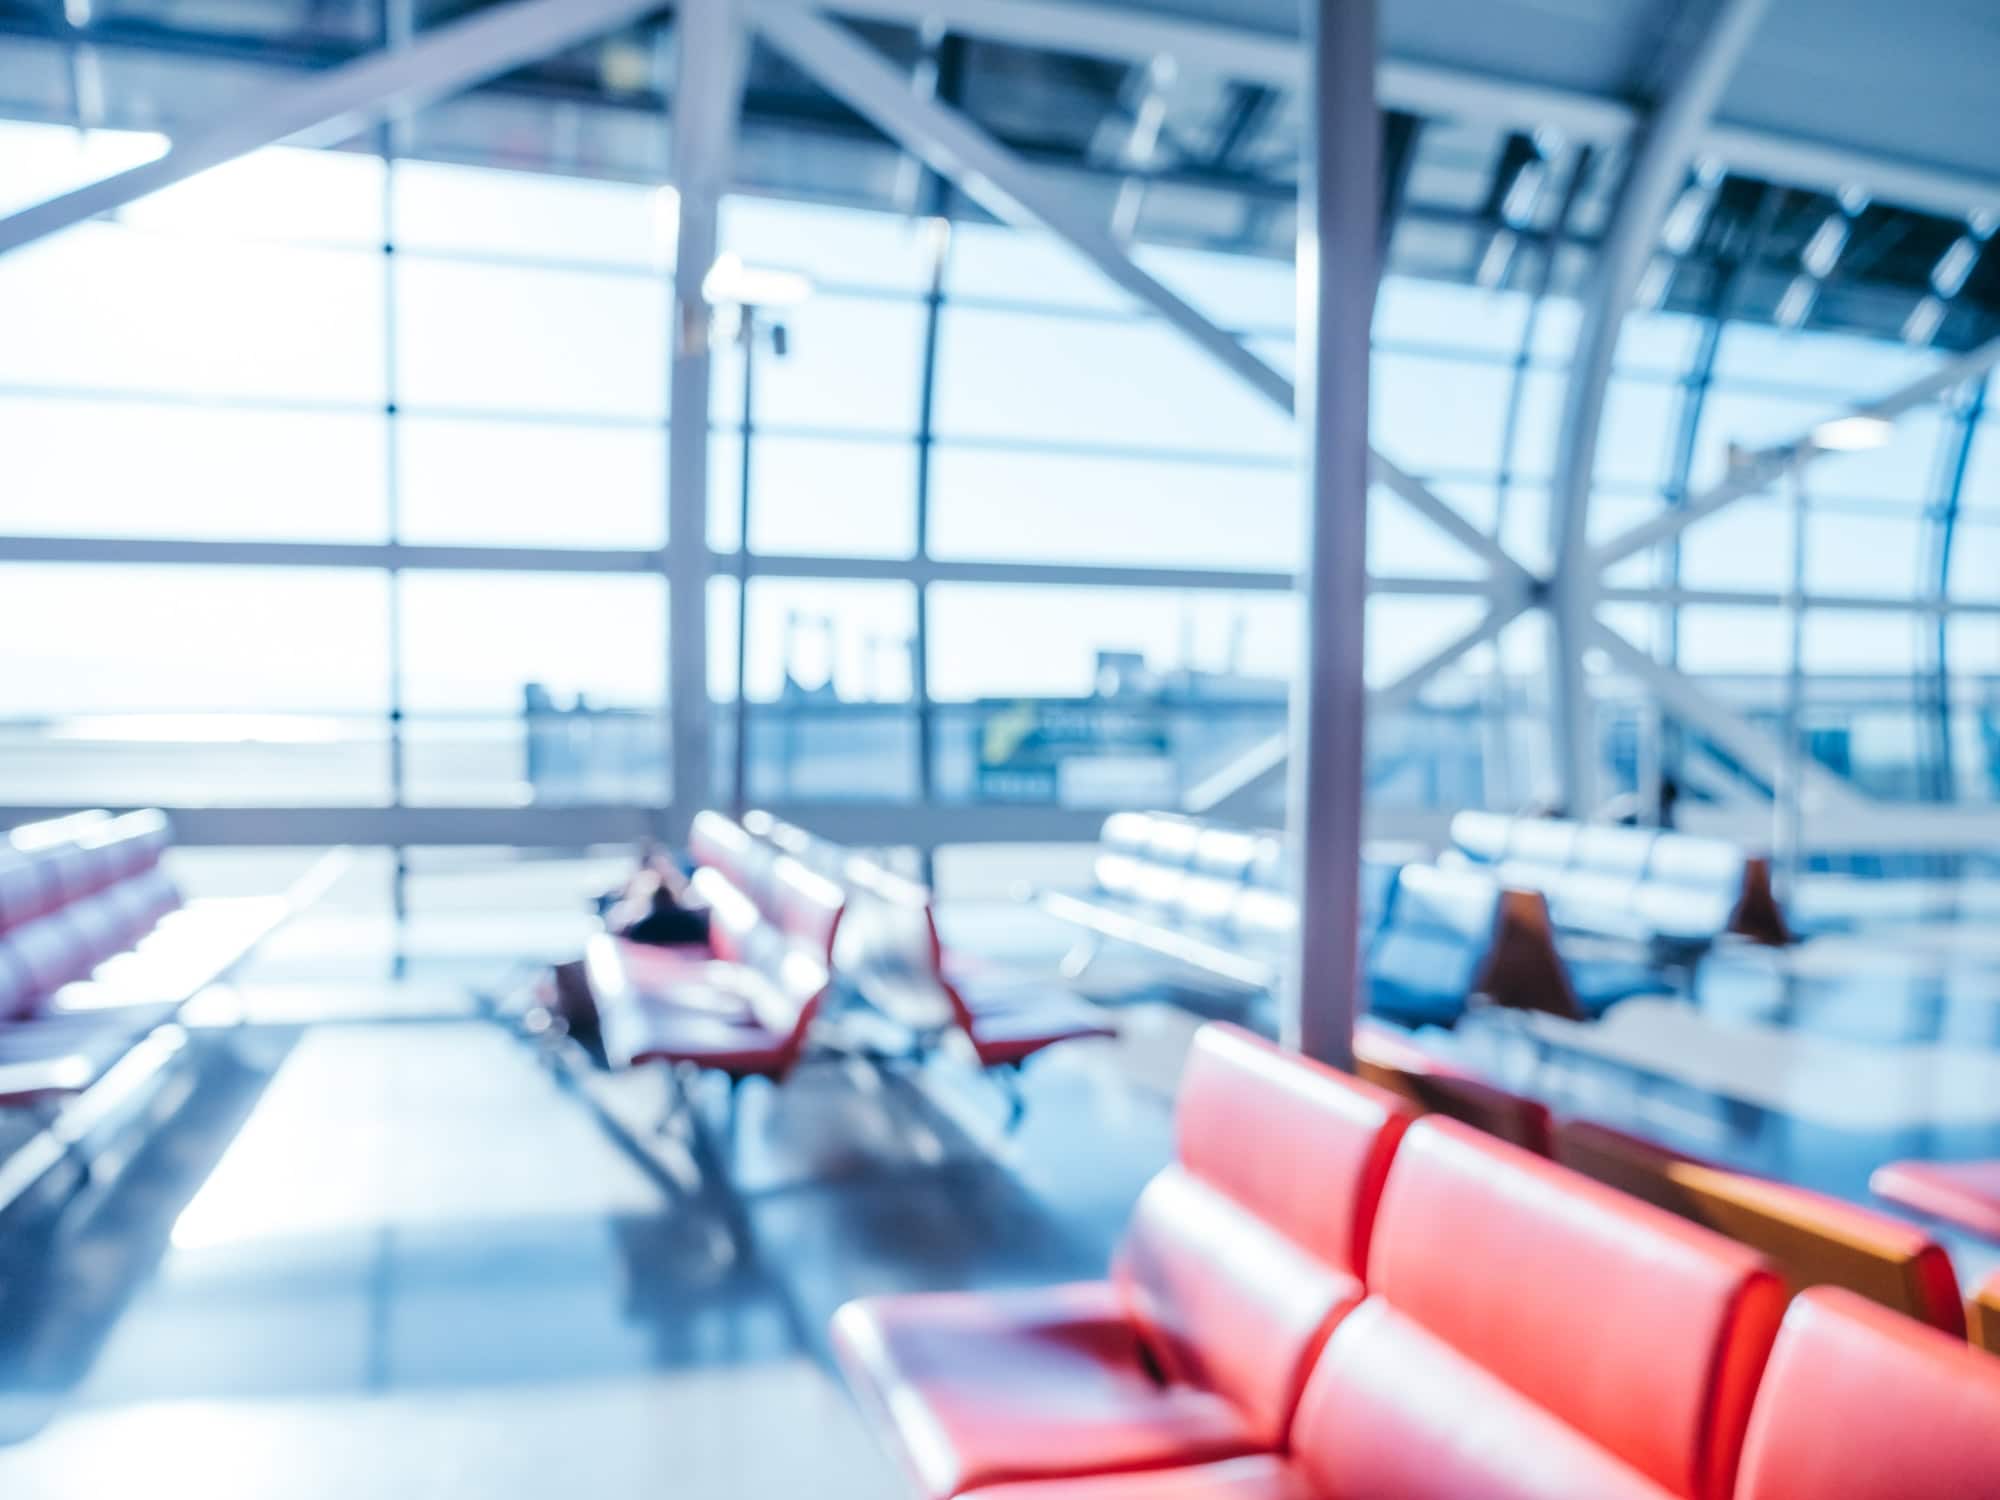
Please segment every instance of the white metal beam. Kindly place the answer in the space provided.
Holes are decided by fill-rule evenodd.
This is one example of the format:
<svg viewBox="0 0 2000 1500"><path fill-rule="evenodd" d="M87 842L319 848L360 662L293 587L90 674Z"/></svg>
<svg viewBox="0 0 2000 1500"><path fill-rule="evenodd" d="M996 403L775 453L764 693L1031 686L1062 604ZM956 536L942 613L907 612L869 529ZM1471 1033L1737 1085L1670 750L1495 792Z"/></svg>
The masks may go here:
<svg viewBox="0 0 2000 1500"><path fill-rule="evenodd" d="M1570 815L1589 819L1596 808L1597 752L1595 721L1582 659L1596 577L1589 569L1587 527L1601 426L1615 350L1640 282L1658 247L1662 223L1684 183L1705 127L1771 0L1717 0L1716 8L1643 123L1612 217L1592 267L1567 378L1550 497L1551 594L1550 681L1557 757Z"/></svg>
<svg viewBox="0 0 2000 1500"><path fill-rule="evenodd" d="M0 255L262 148L283 142L329 145L354 136L397 108L412 110L655 10L659 0L515 0L420 33L408 46L388 49L306 79L289 79L266 90L207 129L184 136L161 157L0 218Z"/></svg>
<svg viewBox="0 0 2000 1500"><path fill-rule="evenodd" d="M1680 506L1668 509L1590 550L1587 566L1599 573L1627 557L1673 538L1694 524L1764 489L1828 453L1812 441L1819 423L1797 437L1756 454L1722 482ZM1947 361L1883 397L1829 414L1829 418L1860 416L1892 422L2000 364L2000 336Z"/></svg>
<svg viewBox="0 0 2000 1500"><path fill-rule="evenodd" d="M711 689L708 681L707 594L713 559L707 540L711 389L711 314L702 286L719 250L719 214L732 174L749 38L736 0L680 0L677 39L677 80L673 104L673 172L679 197L673 291L668 473L668 713L670 728L672 806L668 837L679 843L711 791Z"/></svg>
<svg viewBox="0 0 2000 1500"><path fill-rule="evenodd" d="M1106 276L1272 403L1291 413L1295 402L1293 382L1132 260L1125 246L1098 222L954 109L912 92L901 72L838 25L799 4L764 0L753 14L767 41L898 143L1003 220L1019 227L1051 230ZM1529 586L1528 574L1489 537L1413 477L1377 453L1375 474L1413 507L1515 584Z"/></svg>
<svg viewBox="0 0 2000 1500"><path fill-rule="evenodd" d="M1183 800L1183 810L1193 814L1225 815L1244 805L1246 797L1272 786L1287 766L1291 742L1289 732L1279 732L1245 750L1241 755L1189 789ZM1368 691L1367 709L1371 714L1392 713L1413 700L1430 681L1473 649L1493 639L1528 608L1529 601L1523 598L1504 604L1496 602L1478 624L1459 635L1392 682Z"/></svg>
<svg viewBox="0 0 2000 1500"><path fill-rule="evenodd" d="M1662 663L1593 617L1586 624L1586 643L1604 651L1618 668L1634 677L1671 712L1697 729L1774 787L1780 779L1784 752L1777 738L1708 696L1694 681ZM1808 762L1804 768L1804 803L1809 810L1849 812L1869 804L1843 780L1815 763Z"/></svg>

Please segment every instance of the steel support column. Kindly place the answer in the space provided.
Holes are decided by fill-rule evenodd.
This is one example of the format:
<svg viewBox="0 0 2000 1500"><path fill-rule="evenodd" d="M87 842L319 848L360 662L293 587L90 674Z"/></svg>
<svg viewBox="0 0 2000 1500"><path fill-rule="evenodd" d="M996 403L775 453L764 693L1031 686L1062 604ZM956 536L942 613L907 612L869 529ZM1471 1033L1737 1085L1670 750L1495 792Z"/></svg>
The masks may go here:
<svg viewBox="0 0 2000 1500"><path fill-rule="evenodd" d="M667 510L669 539L665 567L668 595L668 713L672 803L667 836L678 843L711 793L711 690L708 682L707 592L712 560L707 541L710 382L710 313L701 285L717 254L720 202L730 182L748 39L734 0L684 0L679 11L677 77L673 109L673 174L679 198L674 271Z"/></svg>
<svg viewBox="0 0 2000 1500"><path fill-rule="evenodd" d="M1376 0L1303 0L1311 98L1302 157L1298 250L1299 415L1307 489L1301 650L1293 692L1287 838L1300 921L1280 1005L1283 1039L1310 1057L1351 1067L1353 1026L1360 1010L1358 909L1364 772L1366 547L1371 322L1377 286L1380 124L1375 96Z"/></svg>
<svg viewBox="0 0 2000 1500"><path fill-rule="evenodd" d="M1725 86L1760 23L1770 0L1719 0L1711 19L1639 130L1626 178L1593 269L1569 370L1551 490L1550 682L1557 760L1562 770L1563 794L1572 816L1588 818L1595 809L1598 760L1595 727L1583 660L1593 608L1595 576L1589 568L1587 518L1607 388L1623 321L1658 243L1662 224L1680 188Z"/></svg>

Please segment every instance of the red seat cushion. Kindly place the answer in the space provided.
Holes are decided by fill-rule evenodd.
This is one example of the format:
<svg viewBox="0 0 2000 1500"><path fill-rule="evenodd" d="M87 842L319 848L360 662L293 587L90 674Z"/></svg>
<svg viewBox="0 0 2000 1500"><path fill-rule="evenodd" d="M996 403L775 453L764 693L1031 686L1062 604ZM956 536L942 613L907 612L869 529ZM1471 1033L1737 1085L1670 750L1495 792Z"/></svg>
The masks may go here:
<svg viewBox="0 0 2000 1500"><path fill-rule="evenodd" d="M1869 1186L1878 1196L1966 1228L1986 1238L2000 1242L2000 1159L1977 1161L1947 1162L1906 1161L1890 1163L1874 1171Z"/></svg>
<svg viewBox="0 0 2000 1500"><path fill-rule="evenodd" d="M1738 1500L1965 1500L2000 1493L2000 1361L1846 1291L1820 1287L1798 1297L1786 1317L1755 1405L1745 1449Z"/></svg>
<svg viewBox="0 0 2000 1500"><path fill-rule="evenodd" d="M969 1032L981 1062L987 1066L1017 1062L1058 1043L1089 1037L1115 1036L1115 1029L1099 1020L1070 1008L1025 1006L1016 1010L1000 1010L971 1015Z"/></svg>
<svg viewBox="0 0 2000 1500"><path fill-rule="evenodd" d="M1095 1283L1006 1293L910 1295L851 1303L834 1320L835 1347L852 1383L897 1430L906 1461L925 1493L940 1497L1010 1480L1188 1463L1252 1452L1259 1444L1236 1409L1218 1394L1159 1379L1111 1286Z"/></svg>
<svg viewBox="0 0 2000 1500"><path fill-rule="evenodd" d="M1295 1466L1273 1455L1259 1455L1182 1468L1090 1476L1075 1479L1000 1485L971 1492L963 1500L1321 1500Z"/></svg>
<svg viewBox="0 0 2000 1500"><path fill-rule="evenodd" d="M604 1044L611 1061L622 1066L636 1066L651 1062L691 1062L741 1076L776 1076L787 1069L794 1055L793 1037L770 1030L754 1022L683 1007L662 998L634 993L604 1015Z"/></svg>
<svg viewBox="0 0 2000 1500"><path fill-rule="evenodd" d="M1388 1162L1412 1112L1402 1101L1232 1028L1209 1025L1197 1034L1181 1087L1177 1160L1148 1185L1114 1268L1113 1286L1012 1298L890 1298L842 1311L835 1332L862 1403L889 1428L927 1492L941 1496L982 1484L1194 1463L1281 1447L1305 1373L1332 1323L1361 1299L1359 1270ZM1246 1141L1282 1142L1282 1150L1245 1150Z"/></svg>
<svg viewBox="0 0 2000 1500"><path fill-rule="evenodd" d="M1384 1195L1369 1262L1370 1291L1402 1315L1397 1325L1421 1330L1668 1493L1690 1500L1725 1500L1734 1473L1751 1394L1783 1309L1783 1285L1761 1257L1729 1240L1461 1124L1433 1116L1410 1129ZM1372 1377L1349 1376L1338 1330L1316 1385L1316 1410ZM1435 1412L1471 1422L1441 1387ZM1360 1493L1398 1493L1387 1475L1360 1485Z"/></svg>

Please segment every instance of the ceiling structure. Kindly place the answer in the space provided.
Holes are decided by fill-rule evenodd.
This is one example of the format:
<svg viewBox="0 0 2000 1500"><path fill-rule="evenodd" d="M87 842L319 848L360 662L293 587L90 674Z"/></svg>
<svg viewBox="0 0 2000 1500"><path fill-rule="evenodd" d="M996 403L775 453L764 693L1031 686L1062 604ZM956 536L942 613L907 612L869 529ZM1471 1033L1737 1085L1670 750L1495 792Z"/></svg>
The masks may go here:
<svg viewBox="0 0 2000 1500"><path fill-rule="evenodd" d="M1724 94L1642 297L1662 308L1857 332L1962 350L1987 337L2000 310L2000 253L1988 249L2000 196L2000 108L1981 71L2000 50L2000 12L1981 0L1928 0L1891 10L1859 0L1776 0ZM884 55L1131 237L1279 257L1290 255L1300 126L1294 8L1289 0L852 0L835 6ZM1553 290L1579 288L1621 180L1631 126L1709 10L1677 0L1384 0L1385 201L1396 213L1391 265L1414 274L1497 285L1538 285L1544 258L1518 249L1554 243ZM393 21L389 0L0 0L0 114L172 131L212 117L283 71L325 70L374 49ZM402 143L411 155L647 180L667 178L675 16L668 11L568 50L417 114ZM904 211L978 214L795 67L760 44L751 54L736 172L743 187ZM415 0L417 30L489 6Z"/></svg>

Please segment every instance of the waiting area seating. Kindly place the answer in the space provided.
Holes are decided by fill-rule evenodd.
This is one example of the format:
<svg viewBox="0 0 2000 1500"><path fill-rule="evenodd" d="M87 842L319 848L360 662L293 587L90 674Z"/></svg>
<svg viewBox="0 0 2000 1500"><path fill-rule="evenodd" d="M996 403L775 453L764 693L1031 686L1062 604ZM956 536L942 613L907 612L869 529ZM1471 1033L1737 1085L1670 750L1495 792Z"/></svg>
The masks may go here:
<svg viewBox="0 0 2000 1500"><path fill-rule="evenodd" d="M834 1319L835 1350L866 1411L925 1496L1012 1500L1611 1500L1940 1500L1989 1493L2000 1470L2000 1364L1942 1333L1835 1287L1813 1287L1790 1304L1781 1274L1756 1250L1453 1120L1412 1119L1406 1101L1219 1025L1198 1033L1178 1106L1176 1159L1144 1192L1108 1282L1043 1290L902 1296L850 1302ZM1243 1151L1245 1138L1285 1140L1286 1152Z"/></svg>
<svg viewBox="0 0 2000 1500"><path fill-rule="evenodd" d="M1410 1101L1423 1111L1458 1119L1496 1137L1543 1156L1553 1156L1553 1116L1547 1105L1495 1086L1414 1043L1392 1029L1365 1020L1355 1029L1354 1046L1356 1075Z"/></svg>
<svg viewBox="0 0 2000 1500"><path fill-rule="evenodd" d="M919 1054L948 1034L963 1035L984 1069L1016 1069L1037 1053L1063 1042L1113 1034L1100 1017L1066 995L1011 995L995 1003L972 1005L946 975L930 892L876 863L760 813L740 823L712 811L698 815L691 830L692 890L709 908L708 944L663 949L605 933L592 937L585 952L581 1002L593 1008L606 1063L615 1068L687 1064L725 1074L733 1084L754 1076L780 1081L806 1054L833 1000L852 996L906 1030Z"/></svg>
<svg viewBox="0 0 2000 1500"><path fill-rule="evenodd" d="M1564 931L1644 942L1662 957L1683 960L1695 957L1727 934L1774 946L1792 941L1791 931L1772 891L1768 859L1747 853L1726 841L1647 829L1468 811L1453 817L1450 836L1458 859L1492 872L1507 886L1543 891L1556 925Z"/></svg>
<svg viewBox="0 0 2000 1500"><path fill-rule="evenodd" d="M614 1067L687 1063L722 1073L735 1083L750 1077L781 1079L803 1056L810 1028L830 985L831 950L844 905L840 889L792 858L751 838L739 825L715 813L703 813L696 819L689 848L699 866L691 886L709 910L707 947L654 948L605 933L594 936L587 946L583 969L607 1061Z"/></svg>
<svg viewBox="0 0 2000 1500"><path fill-rule="evenodd" d="M948 974L931 891L894 873L878 860L823 839L765 813L752 810L743 820L744 830L795 857L842 889L843 913L830 956L835 977L853 996L911 1034L919 1054L953 1031L967 1038L982 1068L1017 1068L1037 1054L1063 1042L1116 1034L1100 1015L1065 992L1019 988L972 997Z"/></svg>
<svg viewBox="0 0 2000 1500"><path fill-rule="evenodd" d="M1129 943L1248 991L1269 990L1282 976L1282 951L1298 920L1285 880L1281 846L1275 835L1210 825L1172 813L1119 813L1104 823L1091 892L1038 892L1040 908L1100 939ZM1485 873L1392 860L1379 853L1361 866L1361 920L1370 1013L1406 1026L1453 1025L1474 996L1494 1004L1573 1017L1592 1014L1646 984L1623 972L1611 988L1579 988L1555 946L1543 899L1534 892L1509 890Z"/></svg>
<svg viewBox="0 0 2000 1500"><path fill-rule="evenodd" d="M0 1106L34 1109L62 1139L63 1152L72 1152L84 1121L104 1112L88 1102L114 1079L122 1092L164 1067L185 1043L176 1020L185 1004L230 972L297 907L298 895L185 901L161 862L171 840L167 819L155 809L118 814L92 810L16 828L0 842ZM29 1185L27 1173L6 1173L0 1207Z"/></svg>
<svg viewBox="0 0 2000 1500"><path fill-rule="evenodd" d="M1871 1175L1870 1188L1877 1196L1957 1226L2000 1244L2000 1159L1956 1162L1902 1161L1885 1164Z"/></svg>
<svg viewBox="0 0 2000 1500"><path fill-rule="evenodd" d="M1563 1164L1759 1250L1768 1257L1795 1290L1821 1285L1840 1287L1960 1338L1966 1333L1965 1310L1954 1268L1945 1250L1920 1229L1876 1212L1795 1186L1733 1171L1587 1120L1563 1120L1554 1129L1554 1154Z"/></svg>

